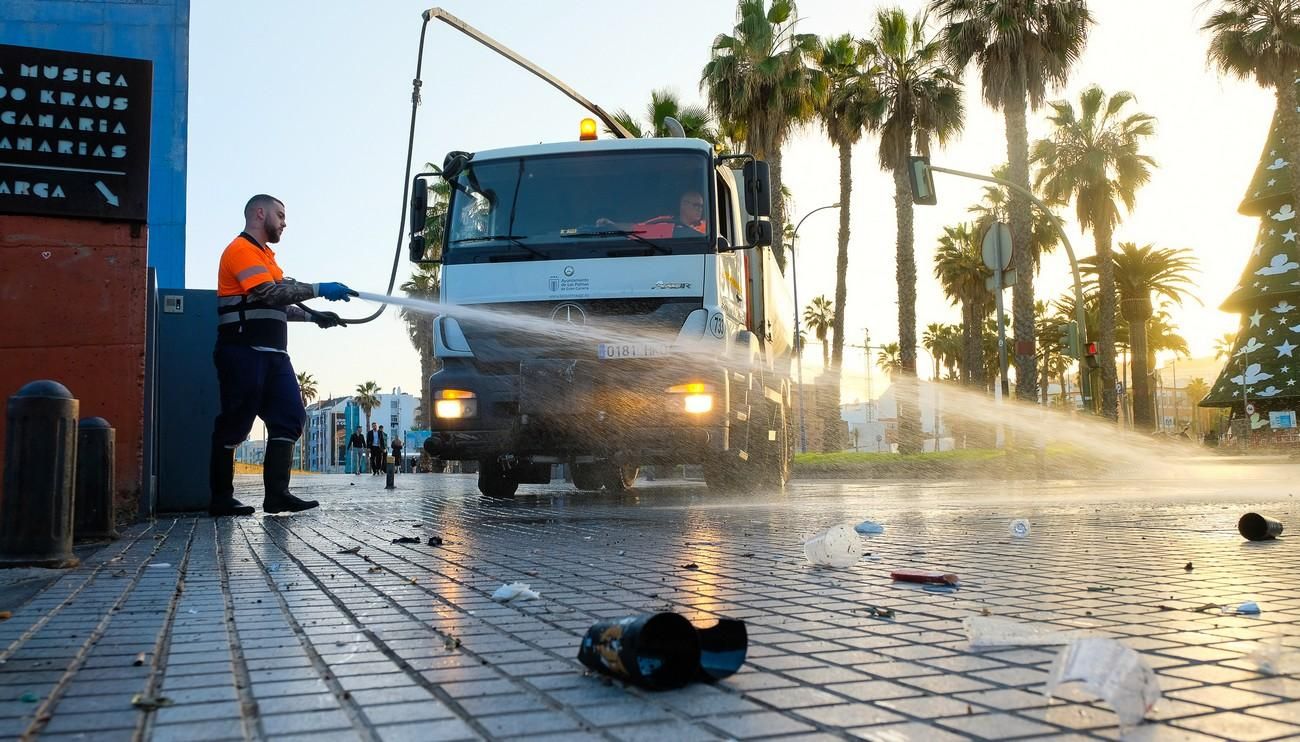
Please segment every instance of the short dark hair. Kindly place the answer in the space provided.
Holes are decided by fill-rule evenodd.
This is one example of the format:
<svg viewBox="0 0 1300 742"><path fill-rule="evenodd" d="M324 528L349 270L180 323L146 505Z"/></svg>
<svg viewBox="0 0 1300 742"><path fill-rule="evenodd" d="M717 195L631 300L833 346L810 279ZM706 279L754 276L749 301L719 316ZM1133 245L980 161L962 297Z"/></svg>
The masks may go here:
<svg viewBox="0 0 1300 742"><path fill-rule="evenodd" d="M273 203L283 206L283 202L279 199L267 194L257 194L249 199L244 208L244 214L245 218L250 218L257 208L264 208Z"/></svg>

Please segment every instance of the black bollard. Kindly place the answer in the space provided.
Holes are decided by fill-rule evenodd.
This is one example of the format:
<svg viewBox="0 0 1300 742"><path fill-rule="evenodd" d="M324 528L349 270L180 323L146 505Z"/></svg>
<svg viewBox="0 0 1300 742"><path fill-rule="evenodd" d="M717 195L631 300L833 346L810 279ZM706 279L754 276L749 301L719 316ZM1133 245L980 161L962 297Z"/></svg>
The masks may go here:
<svg viewBox="0 0 1300 742"><path fill-rule="evenodd" d="M385 489L395 489L394 478L394 458L391 456L385 456L386 472L386 484Z"/></svg>
<svg viewBox="0 0 1300 742"><path fill-rule="evenodd" d="M74 489L77 425L79 403L64 386L54 381L41 380L28 383L7 400L6 415L5 463L3 496L0 500L0 567L40 566L45 567L71 567L79 562L72 552Z"/></svg>
<svg viewBox="0 0 1300 742"><path fill-rule="evenodd" d="M115 430L103 417L89 417L80 421L78 426L75 486L74 541L116 539L114 502L115 468Z"/></svg>

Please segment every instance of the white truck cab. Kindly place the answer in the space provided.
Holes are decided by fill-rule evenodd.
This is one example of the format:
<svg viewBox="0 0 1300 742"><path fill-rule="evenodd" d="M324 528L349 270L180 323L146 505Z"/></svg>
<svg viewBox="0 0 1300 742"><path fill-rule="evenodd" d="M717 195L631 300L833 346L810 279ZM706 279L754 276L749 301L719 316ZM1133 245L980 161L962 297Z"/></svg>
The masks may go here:
<svg viewBox="0 0 1300 742"><path fill-rule="evenodd" d="M480 490L488 496L511 497L520 483L548 483L552 463L568 463L574 484L581 490L625 491L643 464L702 463L709 487L732 488L743 484L784 486L792 458L790 302L784 279L771 253L770 196L766 165L749 156L719 156L701 139L663 138L552 143L449 155L439 176L451 187L445 215L426 224L427 184L418 177L412 207L412 258L425 261L425 237L442 245L441 299L447 311L433 323L434 351L442 367L428 379L435 405L426 451L441 459L478 461Z"/></svg>

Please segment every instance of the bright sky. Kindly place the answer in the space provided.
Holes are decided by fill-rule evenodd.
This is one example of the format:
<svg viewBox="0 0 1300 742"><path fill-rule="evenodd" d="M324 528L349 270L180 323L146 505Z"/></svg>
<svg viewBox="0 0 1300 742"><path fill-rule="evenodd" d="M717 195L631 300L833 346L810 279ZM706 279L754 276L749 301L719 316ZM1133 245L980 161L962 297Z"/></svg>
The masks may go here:
<svg viewBox="0 0 1300 742"><path fill-rule="evenodd" d="M282 268L301 281L342 281L362 291L385 290L397 240L410 93L423 6L418 2L326 3L227 0L192 4L187 286L213 289L219 252L242 227L242 204L254 192L270 192L286 201L288 229L276 251ZM1235 213L1259 155L1274 106L1273 95L1249 82L1222 79L1205 64L1201 0L1092 0L1097 24L1068 86L1051 97L1074 99L1087 84L1136 93L1136 109L1158 117L1158 134L1146 148L1160 165L1115 239L1191 249L1202 264L1196 287L1201 301L1173 313L1195 356L1211 355L1214 338L1236 329L1236 317L1216 310L1242 271L1259 222ZM735 5L725 0L597 4L446 0L444 7L538 63L604 108L642 112L654 88L673 87L686 102L702 102L697 83L714 35L732 30ZM541 82L439 22L429 26L415 164L440 160L449 149L468 150L575 138L583 111ZM876 163L877 141L868 136L855 148L846 335L859 345L866 327L874 345L897 340L892 180ZM309 324L292 326L289 345L297 368L315 375L321 395L346 395L366 379L419 394L419 361L394 310L370 324L326 331ZM939 206L917 207L918 333L930 322L958 322L959 310L946 302L933 275L933 248L944 226L964 221L981 184L938 175ZM795 198L794 218L838 199L838 155L817 127L798 131L785 148L784 177ZM968 70L966 131L933 157L935 164L986 173L1006 160L1002 116L981 104L975 70ZM837 219L829 209L810 218L799 232L799 299L834 295ZM877 2L800 0L802 32L866 36ZM1056 298L1070 286L1064 253L1047 258L1036 284L1039 298ZM1079 257L1094 253L1091 237L1072 231L1069 237ZM372 306L355 301L327 307L359 317ZM1042 112L1030 114L1031 140L1047 134ZM845 365L861 368L861 351L848 351ZM807 370L819 369L818 353L808 353ZM403 253L397 283L410 275ZM913 13L925 3L908 0L900 4ZM932 365L923 351L919 366Z"/></svg>

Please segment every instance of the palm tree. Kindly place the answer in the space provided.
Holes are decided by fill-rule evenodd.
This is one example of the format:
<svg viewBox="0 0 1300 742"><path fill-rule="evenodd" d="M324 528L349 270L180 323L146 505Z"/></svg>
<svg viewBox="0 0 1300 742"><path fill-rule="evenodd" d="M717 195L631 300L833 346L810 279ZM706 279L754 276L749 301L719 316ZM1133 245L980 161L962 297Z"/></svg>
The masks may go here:
<svg viewBox="0 0 1300 742"><path fill-rule="evenodd" d="M1068 349L1061 341L1060 325L1073 321L1073 317L1065 317L1056 312L1044 301L1035 301L1036 349L1036 362L1040 377L1039 392L1043 406L1048 404L1050 379L1059 376L1061 393L1060 402L1062 407L1066 405L1066 391L1067 387L1065 376L1073 362Z"/></svg>
<svg viewBox="0 0 1300 742"><path fill-rule="evenodd" d="M842 366L844 342L844 319L847 291L848 253L852 183L852 148L860 139L865 125L879 117L881 99L872 86L870 73L863 68L863 49L848 33L839 36L822 39L818 55L818 64L828 80L828 94L818 113L830 141L838 149L840 198L838 244L834 314L832 364L836 370Z"/></svg>
<svg viewBox="0 0 1300 742"><path fill-rule="evenodd" d="M1140 247L1130 242L1122 242L1113 256L1113 267L1116 287L1120 298L1120 314L1128 325L1133 358L1132 385L1134 404L1134 426L1143 429L1155 429L1153 398L1148 382L1148 323L1154 312L1152 295L1162 296L1179 305L1190 296L1189 289L1192 284L1190 273L1195 270L1196 260L1187 249L1157 248L1149 244ZM1081 260L1081 267L1093 276L1099 276L1097 255Z"/></svg>
<svg viewBox="0 0 1300 742"><path fill-rule="evenodd" d="M434 316L428 312L416 308L403 306L400 311L401 318L405 321L410 341L420 358L421 402L416 421L417 426L425 430L432 429L429 414L432 410L430 379L436 369L433 346L433 332ZM440 289L440 273L438 264L420 264L400 288L409 297L436 302Z"/></svg>
<svg viewBox="0 0 1300 742"><path fill-rule="evenodd" d="M971 224L964 223L953 227L946 227L939 241L934 261L934 273L945 295L952 303L961 305L961 334L962 338L961 365L963 383L974 386L983 386L984 380L980 330L983 321L993 309L993 297L984 283L992 272L983 264L980 238Z"/></svg>
<svg viewBox="0 0 1300 742"><path fill-rule="evenodd" d="M1048 88L1064 86L1072 66L1081 55L1092 20L1085 0L933 0L932 8L947 24L945 31L948 48L959 70L974 60L980 69L983 100L1004 115L1009 180L1028 190L1030 184L1027 109L1038 110L1044 103ZM1015 252L1013 262L1018 277L1013 292L1013 319L1016 342L1017 393L1022 399L1034 400L1036 380L1034 353L1021 352L1022 344L1034 341L1034 291L1030 251ZM1031 244L1031 203L1018 194L1013 194L1008 204L1013 245Z"/></svg>
<svg viewBox="0 0 1300 742"><path fill-rule="evenodd" d="M892 380L902 368L901 352L899 343L895 342L882 345L877 353L876 362L877 367L884 371Z"/></svg>
<svg viewBox="0 0 1300 742"><path fill-rule="evenodd" d="M919 390L905 381L916 374L916 267L914 253L913 205L908 170L913 144L920 153L928 156L932 137L942 143L961 129L963 114L960 77L947 66L941 39L927 34L927 18L924 12L910 19L899 7L879 10L870 36L861 43L875 88L880 94L883 108L880 115L871 125L880 131L879 161L894 176L896 225L896 278L898 286L898 321L904 392L910 387L914 393L900 394L899 435L900 452L909 453L921 450L919 411Z"/></svg>
<svg viewBox="0 0 1300 742"><path fill-rule="evenodd" d="M764 0L738 0L737 22L731 35L721 34L714 39L710 60L703 69L700 84L709 97L709 107L724 129L744 130L748 151L769 163L772 193L782 194L782 147L789 132L796 124L810 120L827 94L827 77L810 63L819 43L815 34L794 34L797 12L794 0L772 0L766 10ZM783 199L777 198L772 203L773 252L783 271L785 266L784 227L787 217Z"/></svg>
<svg viewBox="0 0 1300 742"><path fill-rule="evenodd" d="M362 410L366 420L365 429L369 431L371 423L371 413L374 408L379 406L380 402L379 396L381 389L375 381L368 381L357 386L354 400Z"/></svg>
<svg viewBox="0 0 1300 742"><path fill-rule="evenodd" d="M1295 199L1300 204L1300 106L1294 81L1300 76L1300 4L1292 0L1220 0L1222 9L1212 15L1201 28L1212 33L1207 57L1210 63L1226 74L1243 79L1253 79L1263 87L1272 89L1276 95L1281 137L1288 149Z"/></svg>
<svg viewBox="0 0 1300 742"><path fill-rule="evenodd" d="M1217 360L1230 357L1235 346L1237 333L1233 332L1222 333L1221 337L1215 340L1214 348L1215 352L1214 359Z"/></svg>
<svg viewBox="0 0 1300 742"><path fill-rule="evenodd" d="M1205 427L1202 420L1205 411L1198 407L1198 403L1210 393L1211 389L1208 383L1201 377L1194 377L1188 383L1185 389L1188 399L1192 406L1192 413L1193 431L1199 435Z"/></svg>
<svg viewBox="0 0 1300 742"><path fill-rule="evenodd" d="M1054 102L1049 120L1054 126L1052 136L1035 143L1031 160L1041 166L1034 181L1048 201L1063 204L1074 201L1079 225L1093 234L1098 264L1098 280L1102 322L1099 335L1102 384L1102 415L1117 420L1114 311L1117 299L1111 245L1112 235L1121 218L1119 205L1132 212L1137 190L1149 180L1154 159L1139 152L1143 141L1155 133L1154 118L1141 112L1123 117L1124 107L1135 98L1129 92L1118 92L1109 97L1095 84L1081 91L1079 112L1067 101Z"/></svg>
<svg viewBox="0 0 1300 742"><path fill-rule="evenodd" d="M937 382L940 378L940 368L943 360L941 356L943 345L949 331L950 325L933 322L928 324L922 335L922 346L930 353L933 363L933 380Z"/></svg>
<svg viewBox="0 0 1300 742"><path fill-rule="evenodd" d="M813 332L822 346L823 364L824 368L828 368L830 363L829 345L827 341L828 333L836 323L833 305L823 294L813 298L810 304L804 310L803 318L809 330Z"/></svg>
<svg viewBox="0 0 1300 742"><path fill-rule="evenodd" d="M699 105L683 105L674 91L666 87L652 91L650 102L645 110L647 126L621 108L613 115L614 119L636 137L666 137L670 135L664 120L671 116L682 124L686 137L700 139L716 145L719 140L718 132L712 125L712 119L706 107ZM614 134L613 130L606 126L606 134Z"/></svg>
<svg viewBox="0 0 1300 742"><path fill-rule="evenodd" d="M296 374L298 384L303 405L305 407L309 406L317 397L317 383L312 374L304 371ZM304 440L304 445L299 447L299 469L305 469L306 446Z"/></svg>
<svg viewBox="0 0 1300 742"><path fill-rule="evenodd" d="M945 379L950 380L958 380L956 368L962 361L964 347L963 326L955 324L945 324L937 346L937 351L946 372Z"/></svg>

